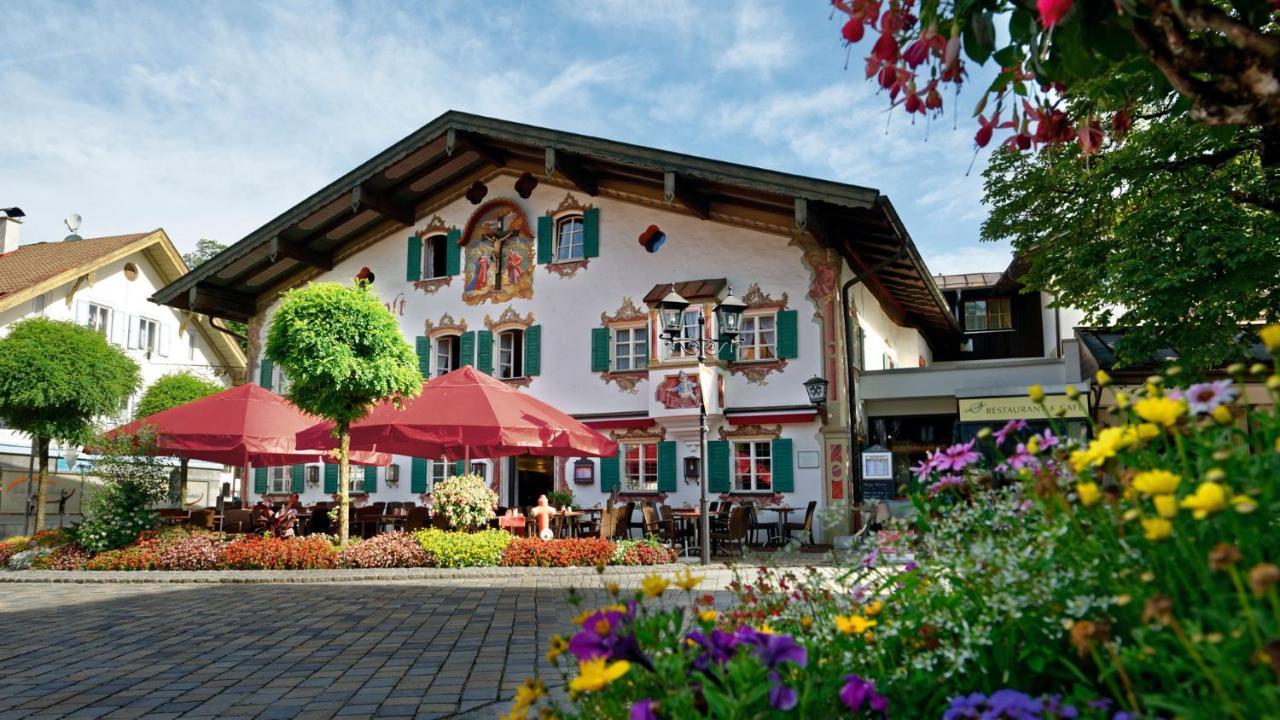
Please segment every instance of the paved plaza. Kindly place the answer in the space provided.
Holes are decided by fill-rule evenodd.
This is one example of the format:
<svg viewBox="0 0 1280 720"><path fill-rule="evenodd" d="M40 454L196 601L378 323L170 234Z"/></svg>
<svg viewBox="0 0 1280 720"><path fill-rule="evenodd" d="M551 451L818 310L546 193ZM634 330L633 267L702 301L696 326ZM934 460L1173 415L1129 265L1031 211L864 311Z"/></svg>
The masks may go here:
<svg viewBox="0 0 1280 720"><path fill-rule="evenodd" d="M456 573L447 578L345 582L217 584L199 583L0 583L0 720L23 718L286 718L495 717L508 709L515 688L539 667L550 685L560 681L543 657L550 635L567 631L577 610L567 602L569 586L581 588L585 603L604 602L603 579L590 569L490 575ZM723 589L730 576L724 568L710 572L702 590ZM608 575L626 587L636 587L640 573Z"/></svg>

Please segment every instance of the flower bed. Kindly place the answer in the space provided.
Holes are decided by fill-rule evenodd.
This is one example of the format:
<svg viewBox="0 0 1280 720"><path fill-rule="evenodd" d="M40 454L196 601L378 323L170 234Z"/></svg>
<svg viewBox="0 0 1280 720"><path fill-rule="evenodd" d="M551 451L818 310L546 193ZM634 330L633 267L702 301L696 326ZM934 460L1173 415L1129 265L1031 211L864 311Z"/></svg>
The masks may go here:
<svg viewBox="0 0 1280 720"><path fill-rule="evenodd" d="M328 569L337 567L338 551L326 537L310 537L287 539L280 539L272 537L247 536L227 544L222 550L220 567L228 569L249 570L261 570Z"/></svg>
<svg viewBox="0 0 1280 720"><path fill-rule="evenodd" d="M412 535L405 533L386 533L348 546L341 551L338 560L339 566L347 568L403 568L426 567L434 565L435 559L423 549Z"/></svg>
<svg viewBox="0 0 1280 720"><path fill-rule="evenodd" d="M543 679L533 678L518 690L510 718L542 713L569 718L775 717L1074 718L1102 719L1192 717L1247 719L1273 716L1280 699L1280 572L1275 525L1280 502L1280 419L1274 407L1250 412L1232 404L1239 391L1232 383L1199 384L1177 390L1155 377L1143 390L1118 396L1122 425L1095 429L1091 441L1068 440L1059 427L1033 435L1016 423L931 455L921 466L909 533L886 535L883 549L871 538L863 561L837 573L760 571L733 584L731 601L717 608L713 595L697 596L684 578L647 578L641 595L580 613L571 636L553 638L547 655L569 688L568 703L546 697ZM881 553L909 550L915 560L905 565L883 565ZM1280 356L1280 325L1263 334L1272 353ZM687 591L674 606L647 602L673 590ZM1269 366L1231 369L1237 378L1274 372ZM1280 404L1280 374L1265 378L1274 404ZM1031 400L1043 403L1043 391L1032 387Z"/></svg>
<svg viewBox="0 0 1280 720"><path fill-rule="evenodd" d="M675 550L664 545L651 537L638 540L623 539L617 542L610 564L632 566L643 566L673 563L679 559Z"/></svg>
<svg viewBox="0 0 1280 720"><path fill-rule="evenodd" d="M602 566L609 563L613 557L615 548L613 543L607 540L596 538L555 539L546 541L534 538L515 538L507 546L502 554L501 565L513 567L587 567Z"/></svg>
<svg viewBox="0 0 1280 720"><path fill-rule="evenodd" d="M496 566L500 564L503 552L514 536L503 530L489 530L473 533L428 529L413 533L413 537L425 553L433 559L435 566L449 568Z"/></svg>

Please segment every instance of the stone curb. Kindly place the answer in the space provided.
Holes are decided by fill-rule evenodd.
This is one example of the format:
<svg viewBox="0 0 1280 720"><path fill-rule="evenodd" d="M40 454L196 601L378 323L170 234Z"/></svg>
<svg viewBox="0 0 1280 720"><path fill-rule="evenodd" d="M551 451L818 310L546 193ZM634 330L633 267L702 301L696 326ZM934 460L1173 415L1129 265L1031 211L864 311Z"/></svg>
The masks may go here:
<svg viewBox="0 0 1280 720"><path fill-rule="evenodd" d="M549 568L533 567L423 568L348 570L280 570L258 571L233 570L213 571L62 571L44 570L0 571L0 583L155 584L251 584L334 583L376 581L527 579L570 578L588 580L599 577L637 578L656 573L667 574L689 568L701 573L709 570L728 571L729 565L712 565L703 570L701 566L676 563L650 566L607 566L601 574L593 567Z"/></svg>

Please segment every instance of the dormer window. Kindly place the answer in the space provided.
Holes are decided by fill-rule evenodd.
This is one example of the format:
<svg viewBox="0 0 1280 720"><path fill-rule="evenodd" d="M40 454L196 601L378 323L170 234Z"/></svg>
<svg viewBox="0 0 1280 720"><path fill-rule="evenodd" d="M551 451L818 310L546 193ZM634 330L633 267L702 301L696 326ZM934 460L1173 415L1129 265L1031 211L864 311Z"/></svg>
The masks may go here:
<svg viewBox="0 0 1280 720"><path fill-rule="evenodd" d="M973 300L965 301L964 306L965 332L971 332L1006 330L1012 329L1010 302L1009 298L990 298L983 300Z"/></svg>

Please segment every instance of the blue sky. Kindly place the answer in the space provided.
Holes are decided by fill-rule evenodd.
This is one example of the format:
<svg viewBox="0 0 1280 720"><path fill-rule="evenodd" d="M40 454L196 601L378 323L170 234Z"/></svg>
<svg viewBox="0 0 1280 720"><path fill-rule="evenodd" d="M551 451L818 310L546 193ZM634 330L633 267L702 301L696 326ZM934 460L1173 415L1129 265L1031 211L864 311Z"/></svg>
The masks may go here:
<svg viewBox="0 0 1280 720"><path fill-rule="evenodd" d="M29 214L23 234L26 241L58 239L67 233L60 220L73 211L85 216L81 234L92 236L164 227L184 251L202 236L230 244L445 110L456 109L683 152L874 187L891 197L933 272L1000 270L1009 260L1006 246L980 242L982 153L968 177L974 127L970 113L988 79L978 72L960 96L959 130L953 130L953 111L931 123L886 113L887 100L861 75L869 42L855 48L848 68L826 0L749 1L667 0L352 2L34 2L9 0L0 29L0 206L19 205Z"/></svg>

